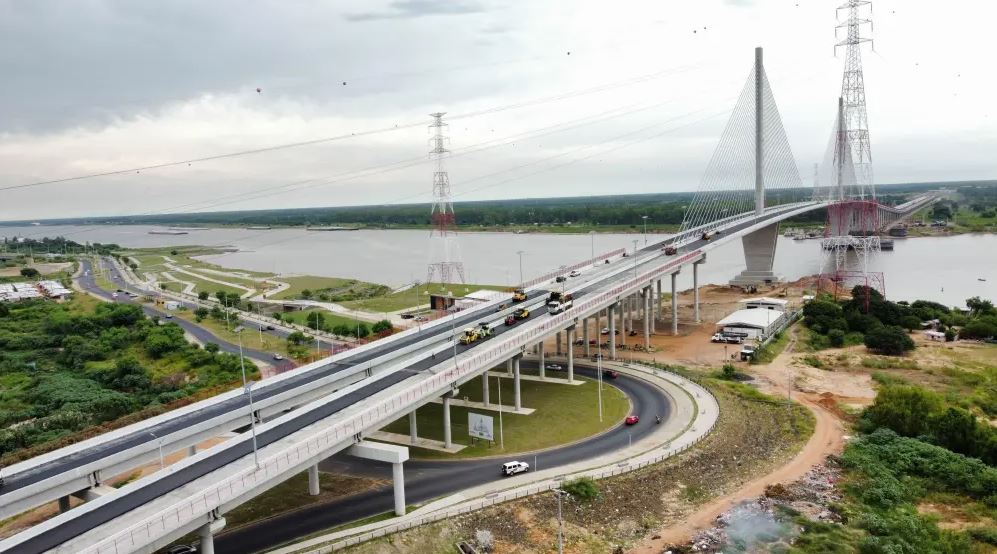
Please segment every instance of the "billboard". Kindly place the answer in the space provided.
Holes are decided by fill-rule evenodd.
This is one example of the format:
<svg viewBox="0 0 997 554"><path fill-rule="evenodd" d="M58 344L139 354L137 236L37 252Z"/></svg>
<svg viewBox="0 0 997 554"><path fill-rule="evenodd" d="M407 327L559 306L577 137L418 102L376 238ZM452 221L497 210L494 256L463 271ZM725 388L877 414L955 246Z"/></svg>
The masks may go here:
<svg viewBox="0 0 997 554"><path fill-rule="evenodd" d="M489 441L494 441L494 435L493 418L490 416L468 412L468 427L470 436Z"/></svg>

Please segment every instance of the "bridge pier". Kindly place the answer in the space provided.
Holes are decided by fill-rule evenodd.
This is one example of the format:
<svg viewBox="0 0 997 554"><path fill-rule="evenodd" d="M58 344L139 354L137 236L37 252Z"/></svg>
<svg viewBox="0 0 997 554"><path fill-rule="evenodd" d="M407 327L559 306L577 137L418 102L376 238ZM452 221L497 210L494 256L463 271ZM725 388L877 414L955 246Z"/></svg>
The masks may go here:
<svg viewBox="0 0 997 554"><path fill-rule="evenodd" d="M562 348L562 341L561 332L559 331L555 333L555 344L556 348L555 353L556 356L561 356Z"/></svg>
<svg viewBox="0 0 997 554"><path fill-rule="evenodd" d="M539 375L540 379L545 379L545 347L544 342L542 339L539 343L539 348L538 352L539 358Z"/></svg>
<svg viewBox="0 0 997 554"><path fill-rule="evenodd" d="M394 503L394 511L396 516L405 515L406 511L403 464L409 457L409 452L407 447L395 445L363 441L347 449L346 453L359 458L391 463L392 468Z"/></svg>
<svg viewBox="0 0 997 554"><path fill-rule="evenodd" d="M413 409L409 414L409 421L410 441L413 445L416 444L418 436L417 433L417 418L416 409Z"/></svg>
<svg viewBox="0 0 997 554"><path fill-rule="evenodd" d="M226 521L224 517L219 517L211 522L203 525L199 528L198 533L200 537L200 547L199 552L202 554L214 554L214 548L213 535L225 527Z"/></svg>
<svg viewBox="0 0 997 554"><path fill-rule="evenodd" d="M58 502L59 508L59 513L64 513L70 510L71 506L70 501L70 496L66 495L68 496L63 496L59 498Z"/></svg>
<svg viewBox="0 0 997 554"><path fill-rule="evenodd" d="M490 404L489 392L489 385L488 372L486 371L482 376L482 402L485 408L488 408Z"/></svg>
<svg viewBox="0 0 997 554"><path fill-rule="evenodd" d="M663 319L664 311L663 313L664 306L662 298L662 283L661 279L656 279L657 292L656 296L655 319Z"/></svg>
<svg viewBox="0 0 997 554"><path fill-rule="evenodd" d="M574 381L574 345L575 327L573 326L566 329L567 337L567 364L568 380L570 384Z"/></svg>
<svg viewBox="0 0 997 554"><path fill-rule="evenodd" d="M644 336L644 343L645 351L650 352L650 342L651 324L652 318L649 318L651 297L652 288L649 284L645 289L644 300L644 311L645 317L643 318Z"/></svg>
<svg viewBox="0 0 997 554"><path fill-rule="evenodd" d="M730 285L741 286L756 285L777 282L781 279L772 272L778 237L779 223L774 223L741 237L742 241L746 265L746 269L730 281Z"/></svg>
<svg viewBox="0 0 997 554"><path fill-rule="evenodd" d="M657 310L657 302L660 302L660 294L655 298L654 294L655 288L655 283L653 280L648 286L648 302L646 310L645 309L646 316L650 321L650 331L652 334L656 334Z"/></svg>
<svg viewBox="0 0 997 554"><path fill-rule="evenodd" d="M194 444L187 447L187 456L190 457L196 455L197 451L197 446L198 445Z"/></svg>
<svg viewBox="0 0 997 554"><path fill-rule="evenodd" d="M520 367L520 361L522 357L520 354L512 358L513 364L514 401L514 407L517 412L521 410L521 390Z"/></svg>
<svg viewBox="0 0 997 554"><path fill-rule="evenodd" d="M452 436L451 415L450 410L452 397L458 392L455 390L448 392L442 396L443 412L444 440L444 448L449 450L452 446Z"/></svg>
<svg viewBox="0 0 997 554"><path fill-rule="evenodd" d="M671 300L672 332L674 336L678 336L678 303L677 280L678 272L671 274Z"/></svg>
<svg viewBox="0 0 997 554"><path fill-rule="evenodd" d="M693 279L694 301L694 320L696 324L701 323L700 308L700 292L698 280L698 266L705 262L705 257L691 264L693 265Z"/></svg>
<svg viewBox="0 0 997 554"><path fill-rule="evenodd" d="M319 469L317 464L308 467L308 483L309 495L316 496L320 494L320 488Z"/></svg>
<svg viewBox="0 0 997 554"><path fill-rule="evenodd" d="M615 312L619 305L619 303L614 303L608 307L608 323L609 331L608 335L609 351L609 357L612 361L616 359L616 343L615 332L616 328L615 319Z"/></svg>
<svg viewBox="0 0 997 554"><path fill-rule="evenodd" d="M585 356L588 357L590 356L589 331L589 317L582 318L583 339Z"/></svg>

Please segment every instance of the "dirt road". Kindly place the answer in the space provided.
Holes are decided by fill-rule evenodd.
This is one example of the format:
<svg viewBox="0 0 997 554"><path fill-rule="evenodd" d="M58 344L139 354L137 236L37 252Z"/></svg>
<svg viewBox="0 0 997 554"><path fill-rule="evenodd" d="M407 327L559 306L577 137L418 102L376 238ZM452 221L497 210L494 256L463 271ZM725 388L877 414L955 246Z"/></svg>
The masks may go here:
<svg viewBox="0 0 997 554"><path fill-rule="evenodd" d="M816 422L814 433L804 447L791 461L768 474L748 482L734 493L718 498L699 508L680 524L669 527L653 535L658 538L649 538L630 551L634 554L660 554L667 545L685 542L698 530L711 526L717 516L739 501L761 495L767 485L775 483L788 483L799 479L813 466L822 462L827 455L842 452L844 429L842 422L833 414L816 403L819 397L808 395L798 395L797 399L809 408L815 416Z"/></svg>

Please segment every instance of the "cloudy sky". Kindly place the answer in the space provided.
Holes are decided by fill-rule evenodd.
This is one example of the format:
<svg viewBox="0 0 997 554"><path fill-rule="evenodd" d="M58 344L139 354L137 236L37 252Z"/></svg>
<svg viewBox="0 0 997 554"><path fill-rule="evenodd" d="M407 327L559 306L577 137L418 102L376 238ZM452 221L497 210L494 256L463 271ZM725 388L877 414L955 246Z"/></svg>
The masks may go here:
<svg viewBox="0 0 997 554"><path fill-rule="evenodd" d="M456 200L695 190L750 68L755 45L765 47L766 68L801 174L808 183L814 163L822 160L840 87L842 57L834 57L835 0L555 1L547 0L340 0L336 1L218 0L114 1L0 0L0 220L34 218L429 201L432 168L426 157L429 112L448 111L452 156L448 163ZM877 183L997 178L997 121L992 31L997 5L979 1L875 0L875 51L864 50L870 125ZM331 139L294 148L22 188L12 186L200 158L318 139Z"/></svg>

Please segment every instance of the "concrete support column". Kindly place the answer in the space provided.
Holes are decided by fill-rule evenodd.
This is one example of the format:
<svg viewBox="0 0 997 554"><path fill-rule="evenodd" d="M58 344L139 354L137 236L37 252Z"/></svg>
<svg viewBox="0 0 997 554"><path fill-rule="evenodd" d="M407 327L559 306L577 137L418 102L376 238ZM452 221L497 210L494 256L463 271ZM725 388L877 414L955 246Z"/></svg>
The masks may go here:
<svg viewBox="0 0 997 554"><path fill-rule="evenodd" d="M616 352L615 331L616 327L615 320L615 311L618 305L619 304L613 304L608 309L608 327L609 332L608 336L609 350L609 359L616 360Z"/></svg>
<svg viewBox="0 0 997 554"><path fill-rule="evenodd" d="M403 463L392 463L393 490L394 494L394 510L396 516L402 516L406 514L406 505L403 468Z"/></svg>
<svg viewBox="0 0 997 554"><path fill-rule="evenodd" d="M442 397L443 405L443 415L444 437L444 447L448 449L452 446L450 407L451 403L451 394L448 393Z"/></svg>
<svg viewBox="0 0 997 554"><path fill-rule="evenodd" d="M567 360L568 382L574 382L574 344L575 328L571 327L566 330L567 336Z"/></svg>
<svg viewBox="0 0 997 554"><path fill-rule="evenodd" d="M743 286L775 282L781 279L773 273L773 267L778 237L778 223L774 223L743 236L742 241L746 265L746 269L730 281L730 285Z"/></svg>
<svg viewBox="0 0 997 554"><path fill-rule="evenodd" d="M513 360L511 357L507 362L507 372L509 376L512 376L513 372Z"/></svg>
<svg viewBox="0 0 997 554"><path fill-rule="evenodd" d="M695 262L693 265L693 278L694 300L694 320L697 325L701 322L700 309L700 293L698 281L698 268L701 262Z"/></svg>
<svg viewBox="0 0 997 554"><path fill-rule="evenodd" d="M188 457L196 455L197 451L197 446L195 445L189 445L187 449L187 453Z"/></svg>
<svg viewBox="0 0 997 554"><path fill-rule="evenodd" d="M660 279L657 279L657 298L656 317L663 319L664 315L663 311L664 307L662 297L662 283Z"/></svg>
<svg viewBox="0 0 997 554"><path fill-rule="evenodd" d="M650 329L651 333L656 333L657 310L657 306L654 295L655 287L654 280L648 286L647 290L648 298L647 306L645 312L647 317L650 321ZM660 295L658 297L660 300Z"/></svg>
<svg viewBox="0 0 997 554"><path fill-rule="evenodd" d="M308 486L309 494L315 496L320 494L320 484L318 466L317 464L309 467L308 470Z"/></svg>
<svg viewBox="0 0 997 554"><path fill-rule="evenodd" d="M630 296L623 298L620 308L620 333L619 335L622 340L619 341L620 344L626 345L626 338L628 330L627 318L630 307ZM612 332L610 334L613 345L617 343L615 336Z"/></svg>
<svg viewBox="0 0 997 554"><path fill-rule="evenodd" d="M677 273L673 273L671 276L671 300L672 310L671 308L672 316L672 334L678 336L678 302L677 293Z"/></svg>
<svg viewBox="0 0 997 554"><path fill-rule="evenodd" d="M520 363L521 356L517 356L513 359L514 381L514 406L516 411L521 410L521 394Z"/></svg>
<svg viewBox="0 0 997 554"><path fill-rule="evenodd" d="M59 506L59 512L64 513L70 510L71 507L70 502L70 498L67 494L67 496L63 496L59 498L58 502Z"/></svg>
<svg viewBox="0 0 997 554"><path fill-rule="evenodd" d="M562 353L562 341L561 332L557 332L555 335L555 342L556 346L555 355L560 356Z"/></svg>
<svg viewBox="0 0 997 554"><path fill-rule="evenodd" d="M589 318L583 318L582 322L583 324L583 339L585 355L587 358L591 355L590 351L589 336Z"/></svg>
<svg viewBox="0 0 997 554"><path fill-rule="evenodd" d="M488 408L490 404L489 391L489 386L488 371L484 371L486 372L481 375L482 381L482 399L484 407Z"/></svg>
<svg viewBox="0 0 997 554"><path fill-rule="evenodd" d="M199 528L198 533L200 537L200 545L199 552L202 554L214 554L215 550L214 551L213 535L225 527L225 518L219 518L214 521L203 525Z"/></svg>
<svg viewBox="0 0 997 554"><path fill-rule="evenodd" d="M409 414L410 441L413 445L417 442L417 416L416 411L414 408Z"/></svg>
<svg viewBox="0 0 997 554"><path fill-rule="evenodd" d="M649 312L651 298L650 297L653 287L649 286L645 288L644 304L645 314L643 321L644 335L644 346L646 351L649 351L650 347L650 335L651 319L645 316Z"/></svg>
<svg viewBox="0 0 997 554"><path fill-rule="evenodd" d="M539 377L544 380L545 377L545 346L543 340L539 344Z"/></svg>

